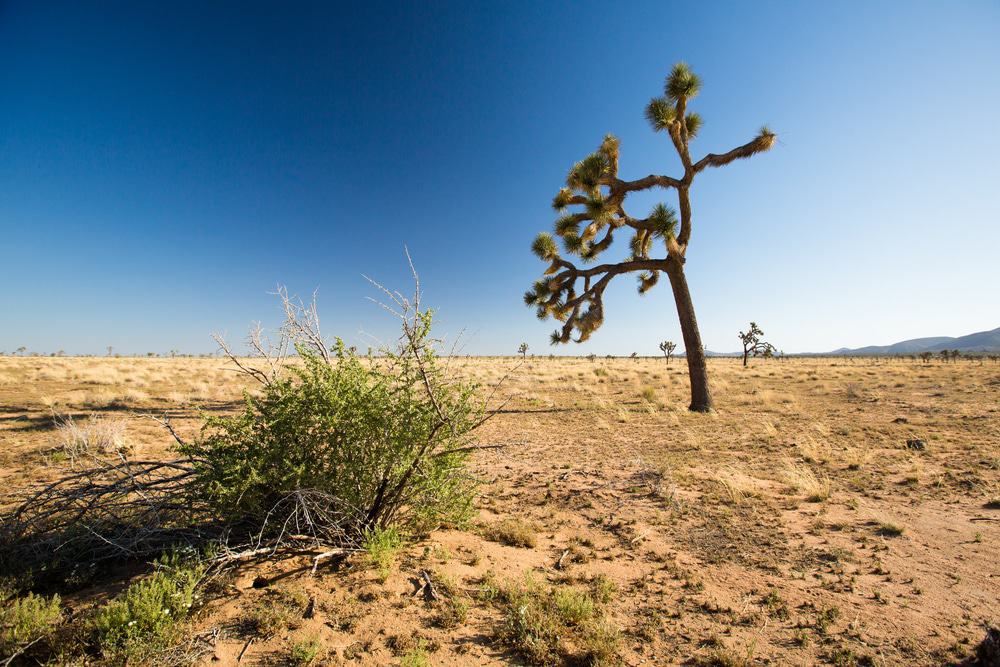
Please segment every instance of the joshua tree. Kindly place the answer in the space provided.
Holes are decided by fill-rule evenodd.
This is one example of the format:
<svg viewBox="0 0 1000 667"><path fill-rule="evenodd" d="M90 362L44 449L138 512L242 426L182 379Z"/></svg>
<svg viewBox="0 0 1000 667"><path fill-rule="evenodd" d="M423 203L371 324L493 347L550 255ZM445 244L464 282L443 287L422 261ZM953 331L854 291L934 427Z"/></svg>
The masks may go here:
<svg viewBox="0 0 1000 667"><path fill-rule="evenodd" d="M951 359L953 362L957 361L958 357L961 356L961 352L956 349L954 349L950 351L950 355Z"/></svg>
<svg viewBox="0 0 1000 667"><path fill-rule="evenodd" d="M666 360L668 364L676 348L676 343L669 341L663 341L659 343L659 348L664 355Z"/></svg>
<svg viewBox="0 0 1000 667"><path fill-rule="evenodd" d="M637 352L633 352L630 354L630 358L634 360L634 361L638 361L638 357Z"/></svg>
<svg viewBox="0 0 1000 667"><path fill-rule="evenodd" d="M528 344L524 342L522 342L518 348L518 353L524 358L529 348Z"/></svg>
<svg viewBox="0 0 1000 667"><path fill-rule="evenodd" d="M753 140L724 154L709 153L695 162L688 149L703 122L698 114L687 112L687 103L700 92L700 79L683 63L676 64L665 81L665 96L653 98L646 107L646 116L654 131L667 133L684 169L680 178L653 174L630 182L619 178L619 140L609 133L596 151L572 166L565 185L553 199L553 207L562 214L555 223L555 235L561 238L567 256L575 255L585 262L595 259L612 244L615 231L631 231L630 256L623 261L582 268L562 256L553 235L541 233L531 246L536 255L550 264L543 277L524 296L526 304L536 307L539 318L555 317L563 326L552 334L552 343L567 343L577 331L576 342L586 341L604 320L603 295L612 278L620 274L638 272L638 292L643 295L657 283L661 272L666 273L673 292L687 356L691 389L690 410L707 412L712 408L705 355L684 270L686 252L692 232L690 189L696 175L709 167L720 167L771 149L776 135L764 126ZM644 219L630 216L623 207L628 194L654 188L676 189L680 220L673 209L660 202ZM665 256L651 257L655 242L660 244ZM565 212L570 205L583 207L575 212Z"/></svg>
<svg viewBox="0 0 1000 667"><path fill-rule="evenodd" d="M928 363L931 359L933 357L933 353L928 351L927 351L920 353L920 357L923 363Z"/></svg>
<svg viewBox="0 0 1000 667"><path fill-rule="evenodd" d="M18 356L23 356L27 349L25 346L21 346L16 349L15 354Z"/></svg>
<svg viewBox="0 0 1000 667"><path fill-rule="evenodd" d="M775 349L773 345L767 342L762 340L764 333L755 322L751 322L749 330L745 333L741 331L737 334L743 345L743 367L748 366L748 356L763 356L766 358L771 358Z"/></svg>

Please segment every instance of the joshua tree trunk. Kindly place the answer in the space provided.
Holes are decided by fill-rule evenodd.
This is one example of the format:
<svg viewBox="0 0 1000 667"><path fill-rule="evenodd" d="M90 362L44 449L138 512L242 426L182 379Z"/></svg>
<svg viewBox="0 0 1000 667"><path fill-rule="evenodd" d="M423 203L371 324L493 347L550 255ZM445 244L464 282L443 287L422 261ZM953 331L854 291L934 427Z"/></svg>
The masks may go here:
<svg viewBox="0 0 1000 667"><path fill-rule="evenodd" d="M677 309L688 364L691 394L690 410L700 412L708 412L713 408L708 383L706 359L688 286L682 264L676 261L670 261L667 273L670 281Z"/></svg>

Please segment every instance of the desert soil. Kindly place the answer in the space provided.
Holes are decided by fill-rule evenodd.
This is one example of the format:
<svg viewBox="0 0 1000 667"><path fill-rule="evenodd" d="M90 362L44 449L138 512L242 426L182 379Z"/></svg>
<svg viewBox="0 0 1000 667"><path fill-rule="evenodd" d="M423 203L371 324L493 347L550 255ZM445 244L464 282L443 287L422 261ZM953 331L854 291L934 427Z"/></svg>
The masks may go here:
<svg viewBox="0 0 1000 667"><path fill-rule="evenodd" d="M397 664L418 646L434 665L523 664L522 657L496 638L503 611L480 595L485 582L521 581L526 573L551 586L585 587L596 580L612 582L602 609L618 633L621 664L952 664L971 656L987 625L1000 621L1000 366L992 362L828 359L756 360L744 370L738 360L712 359L709 365L717 411L706 415L686 411L687 376L683 359L529 358L514 370L505 390L514 397L479 433L479 442L503 448L482 450L471 461L482 484L472 527L436 531L407 545L387 576L354 559L312 575L307 559L248 565L217 585L190 623L190 634L211 638L204 664L262 664L280 663L295 643L316 638L325 664ZM132 455L169 456L170 438L161 427L138 413L169 414L182 437L196 437L202 413L235 411L243 386L219 359L0 358L0 476L7 494L65 473L70 464L59 453L53 415L122 420ZM446 596L467 600L468 612L458 623L441 623L441 604L414 595L422 571L428 571ZM501 378L518 359L452 359L454 370L488 384ZM248 635L244 619L276 605L302 612L270 636ZM486 538L493 523L508 520L531 533L535 546L509 546ZM66 596L69 606L94 605L113 590L97 587Z"/></svg>

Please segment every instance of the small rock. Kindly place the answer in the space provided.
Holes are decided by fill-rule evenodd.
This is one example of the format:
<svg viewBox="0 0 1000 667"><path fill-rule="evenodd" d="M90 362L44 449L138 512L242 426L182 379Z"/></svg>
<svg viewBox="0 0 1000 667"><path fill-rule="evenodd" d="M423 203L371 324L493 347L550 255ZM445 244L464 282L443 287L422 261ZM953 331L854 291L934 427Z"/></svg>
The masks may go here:
<svg viewBox="0 0 1000 667"><path fill-rule="evenodd" d="M905 417L898 417L893 420L893 423L900 424L904 424L909 423L907 418Z"/></svg>
<svg viewBox="0 0 1000 667"><path fill-rule="evenodd" d="M926 444L924 440L920 439L908 439L906 442L907 449L919 451L925 450Z"/></svg>

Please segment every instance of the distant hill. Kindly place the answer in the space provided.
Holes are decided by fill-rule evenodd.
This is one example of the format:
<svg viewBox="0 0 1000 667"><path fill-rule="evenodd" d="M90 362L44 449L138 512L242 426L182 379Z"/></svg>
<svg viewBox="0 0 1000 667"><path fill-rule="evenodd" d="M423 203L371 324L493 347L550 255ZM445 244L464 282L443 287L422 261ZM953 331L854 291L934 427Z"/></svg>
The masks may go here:
<svg viewBox="0 0 1000 667"><path fill-rule="evenodd" d="M1000 352L1000 328L989 331L979 332L959 337L930 337L913 339L882 346L870 346L852 349L842 348L829 353L833 355L887 355L918 354L924 352L939 352L946 349L951 350L958 350L963 353Z"/></svg>

